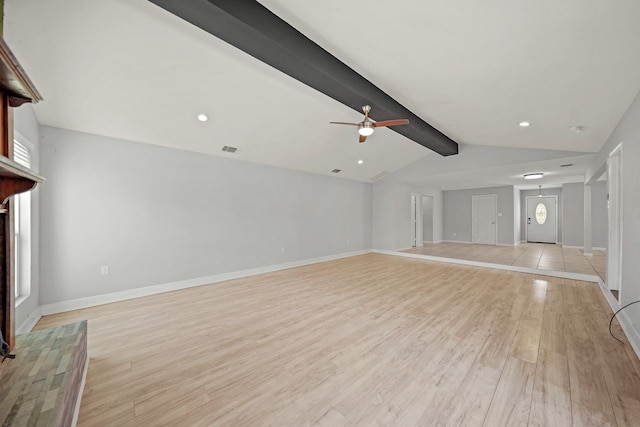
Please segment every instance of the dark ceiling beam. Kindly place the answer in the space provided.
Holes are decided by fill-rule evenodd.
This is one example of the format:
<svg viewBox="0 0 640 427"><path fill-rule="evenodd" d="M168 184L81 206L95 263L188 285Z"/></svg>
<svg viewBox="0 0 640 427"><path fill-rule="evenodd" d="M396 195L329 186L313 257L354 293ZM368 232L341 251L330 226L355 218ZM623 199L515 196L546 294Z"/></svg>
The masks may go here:
<svg viewBox="0 0 640 427"><path fill-rule="evenodd" d="M360 112L363 105L372 105L371 117L377 121L399 118L409 118L410 124L389 128L396 132L444 156L458 154L458 144L410 111L373 84L256 1L252 0L148 0L153 3L307 85Z"/></svg>

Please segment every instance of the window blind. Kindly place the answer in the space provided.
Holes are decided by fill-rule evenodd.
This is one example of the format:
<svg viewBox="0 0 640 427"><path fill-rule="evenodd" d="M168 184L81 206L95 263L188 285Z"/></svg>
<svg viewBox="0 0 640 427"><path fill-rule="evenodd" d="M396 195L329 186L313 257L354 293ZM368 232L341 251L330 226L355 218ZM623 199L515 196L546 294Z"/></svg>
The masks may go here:
<svg viewBox="0 0 640 427"><path fill-rule="evenodd" d="M13 151L14 157L14 161L26 167L30 168L31 164L30 150L24 145L17 140L14 140L14 147Z"/></svg>

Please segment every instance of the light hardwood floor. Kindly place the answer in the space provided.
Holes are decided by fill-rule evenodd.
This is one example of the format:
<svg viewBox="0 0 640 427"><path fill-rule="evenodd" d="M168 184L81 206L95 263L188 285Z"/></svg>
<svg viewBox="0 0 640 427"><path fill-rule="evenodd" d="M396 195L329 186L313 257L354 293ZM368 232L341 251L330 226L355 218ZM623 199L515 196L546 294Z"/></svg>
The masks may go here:
<svg viewBox="0 0 640 427"><path fill-rule="evenodd" d="M545 270L563 271L583 274L598 275L605 281L606 263L606 252L601 250L593 250L592 256L585 256L581 249L564 247L560 245L537 243L523 243L514 247L451 242L443 242L441 243L425 243L423 247L415 247L402 252L442 257L517 266Z"/></svg>
<svg viewBox="0 0 640 427"><path fill-rule="evenodd" d="M640 424L640 364L628 344L622 345L608 335L607 326L610 310L596 285L592 283L376 254L370 254L45 317L38 323L37 329L88 318L90 363L79 419L79 426L253 426L274 425L297 426L458 426L589 426L631 426ZM616 324L615 333L624 336Z"/></svg>

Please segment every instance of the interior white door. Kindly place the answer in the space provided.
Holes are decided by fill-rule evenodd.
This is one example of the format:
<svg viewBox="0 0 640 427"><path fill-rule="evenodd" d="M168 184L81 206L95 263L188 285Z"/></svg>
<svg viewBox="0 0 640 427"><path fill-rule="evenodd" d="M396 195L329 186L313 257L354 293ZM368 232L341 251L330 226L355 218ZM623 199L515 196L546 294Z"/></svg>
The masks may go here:
<svg viewBox="0 0 640 427"><path fill-rule="evenodd" d="M557 196L543 196L541 197L527 197L527 242L557 243Z"/></svg>
<svg viewBox="0 0 640 427"><path fill-rule="evenodd" d="M496 245L497 217L497 195L483 195L481 196L472 196L472 242L475 243Z"/></svg>

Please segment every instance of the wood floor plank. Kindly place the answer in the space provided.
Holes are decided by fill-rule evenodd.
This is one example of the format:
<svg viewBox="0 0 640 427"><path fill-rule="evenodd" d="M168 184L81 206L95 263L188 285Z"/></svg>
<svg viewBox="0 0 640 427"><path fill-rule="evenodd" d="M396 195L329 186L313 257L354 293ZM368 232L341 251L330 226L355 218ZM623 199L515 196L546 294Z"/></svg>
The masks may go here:
<svg viewBox="0 0 640 427"><path fill-rule="evenodd" d="M572 425L571 402L571 397L568 362L566 356L552 351L541 350L536 368L536 372L532 400L530 417L528 425L532 427L560 427Z"/></svg>
<svg viewBox="0 0 640 427"><path fill-rule="evenodd" d="M78 422L79 426L131 425L218 426L326 426L523 425L634 425L640 413L640 380L632 374L640 362L607 335L608 309L593 283L375 254L363 255L45 317L37 324L37 329L88 318L90 364ZM538 261L545 252L512 247L513 257L524 254ZM487 249L486 257L502 256Z"/></svg>
<svg viewBox="0 0 640 427"><path fill-rule="evenodd" d="M503 371L494 393L488 412L483 425L492 427L507 426L524 426L528 425L535 371L535 364L523 360L515 357L509 357L506 363Z"/></svg>

